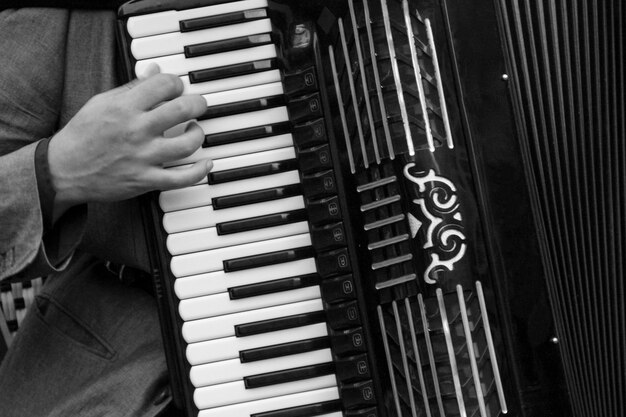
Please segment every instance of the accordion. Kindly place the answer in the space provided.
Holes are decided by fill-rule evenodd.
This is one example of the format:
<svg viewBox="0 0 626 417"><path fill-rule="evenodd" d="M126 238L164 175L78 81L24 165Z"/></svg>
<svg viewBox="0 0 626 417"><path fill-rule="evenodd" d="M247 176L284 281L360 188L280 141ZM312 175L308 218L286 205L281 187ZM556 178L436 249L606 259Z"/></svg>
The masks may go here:
<svg viewBox="0 0 626 417"><path fill-rule="evenodd" d="M189 416L295 417L300 416L626 416L626 313L624 295L625 180L624 7L620 2L502 0L474 3L439 0L313 0L302 2L283 0L136 0L119 9L120 49L128 79L154 61L165 72L180 75L186 94L202 94L207 101L207 111L198 121L206 136L203 147L186 159L171 163L171 169L208 157L215 161L209 177L194 186L157 193L146 198L146 229L154 258L153 274L175 402Z"/></svg>

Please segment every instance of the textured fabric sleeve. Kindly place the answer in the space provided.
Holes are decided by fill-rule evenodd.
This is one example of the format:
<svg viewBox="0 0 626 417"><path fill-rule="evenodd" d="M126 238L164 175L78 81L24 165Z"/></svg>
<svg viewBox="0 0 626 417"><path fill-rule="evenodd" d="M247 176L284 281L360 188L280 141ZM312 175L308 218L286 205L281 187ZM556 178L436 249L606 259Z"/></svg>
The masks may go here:
<svg viewBox="0 0 626 417"><path fill-rule="evenodd" d="M0 230L4 231L0 235L0 280L13 275L25 269L28 265L32 265L34 269L38 269L46 264L41 247L43 228L34 164L34 155L37 144L33 143L0 158L0 196Z"/></svg>
<svg viewBox="0 0 626 417"><path fill-rule="evenodd" d="M0 157L0 196L0 228L3 232L0 236L0 278L24 279L44 275L61 270L66 266L72 252L82 237L86 222L86 208L80 207L69 211L54 225L49 233L54 243L54 250L48 253L45 246L43 220L35 164L35 155L38 143L33 143L16 151Z"/></svg>

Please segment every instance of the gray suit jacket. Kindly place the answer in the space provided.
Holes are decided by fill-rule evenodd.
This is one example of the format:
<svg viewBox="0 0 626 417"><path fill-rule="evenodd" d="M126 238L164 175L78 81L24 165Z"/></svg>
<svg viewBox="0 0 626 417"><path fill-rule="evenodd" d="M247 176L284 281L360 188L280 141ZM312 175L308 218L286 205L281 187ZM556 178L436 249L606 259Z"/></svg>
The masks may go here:
<svg viewBox="0 0 626 417"><path fill-rule="evenodd" d="M28 26L20 11L8 10L1 13L3 20L0 30L0 44L4 57L0 75L0 280L20 274L20 276L30 277L57 272L67 266L67 260L49 258L42 240L43 225L38 195L34 163L35 142L51 135L66 123L91 96L116 86L115 74L116 54L111 21L113 14L108 12L107 29L90 27L80 24L70 25L70 16L77 22L97 12L47 9L34 29ZM80 241L82 250L97 254L101 258L147 270L148 261L137 201L133 200L110 204L90 204L88 225L70 220L62 229L66 240ZM87 45L84 32L93 33L104 30Z"/></svg>
<svg viewBox="0 0 626 417"><path fill-rule="evenodd" d="M64 219L60 229L64 239L81 243L81 248L67 259L52 259L46 250L35 168L35 148L40 138L50 136L68 121L91 96L115 86L114 14L110 12L72 11L53 9L21 9L0 11L0 49L3 55L0 67L0 279L52 274L30 310L0 367L0 416L155 416L169 403L166 368L154 299L143 290L120 283L89 250L104 259L136 266L146 266L146 254L136 202L130 201L113 204L90 204L87 225L83 219Z"/></svg>
<svg viewBox="0 0 626 417"><path fill-rule="evenodd" d="M43 227L34 166L34 156L35 144L30 144L1 158L0 167L0 178L4 179L0 183L0 231L0 278L6 278L23 271L28 272L34 276L38 274L45 275L65 265L52 265L45 252L42 242Z"/></svg>

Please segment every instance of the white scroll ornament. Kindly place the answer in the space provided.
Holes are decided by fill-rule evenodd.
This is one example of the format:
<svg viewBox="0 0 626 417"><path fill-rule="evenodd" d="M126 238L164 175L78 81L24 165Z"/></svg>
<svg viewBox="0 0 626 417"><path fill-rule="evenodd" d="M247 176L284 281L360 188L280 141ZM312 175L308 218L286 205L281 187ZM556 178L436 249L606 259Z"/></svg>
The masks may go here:
<svg viewBox="0 0 626 417"><path fill-rule="evenodd" d="M404 176L409 180L417 185L421 198L417 198L412 201L419 207L424 218L428 220L428 224L425 235L424 249L430 249L430 256L431 260L423 275L424 281L429 284L435 284L434 273L441 269L454 270L454 264L464 257L467 247L466 238L464 234L462 224L445 222L442 215L446 214L458 221L462 221L455 185L448 179L435 174L432 169L425 173L420 171L417 177L408 171L416 165L410 162L404 168ZM413 237L416 236L423 223L409 213L409 221ZM452 254L452 257L445 256L448 259L441 259L441 254ZM431 191L427 192L428 187Z"/></svg>

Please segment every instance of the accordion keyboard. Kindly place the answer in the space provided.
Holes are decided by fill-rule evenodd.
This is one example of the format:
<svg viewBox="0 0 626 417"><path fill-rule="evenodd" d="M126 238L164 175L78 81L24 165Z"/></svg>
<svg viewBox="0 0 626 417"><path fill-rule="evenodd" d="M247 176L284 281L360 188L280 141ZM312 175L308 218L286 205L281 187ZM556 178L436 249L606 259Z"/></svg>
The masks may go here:
<svg viewBox="0 0 626 417"><path fill-rule="evenodd" d="M207 179L191 187L161 192L158 200L176 294L195 407L201 416L241 416L294 407L294 412L341 417L337 380L322 295L351 284L349 277L322 284L322 278L349 271L341 244L345 238L338 212L337 192L328 148L315 68L310 63L290 70L282 63L265 0L246 0L178 11L169 11L130 17L127 24L135 74L141 74L150 63L157 63L161 72L179 75L185 86L184 94L201 94L207 101L207 112L198 122L205 134L205 146L190 157L170 164L169 170L209 157L215 162ZM294 35L302 37L300 48L310 44L305 28L296 28ZM317 265L322 256L326 265L321 272Z"/></svg>

